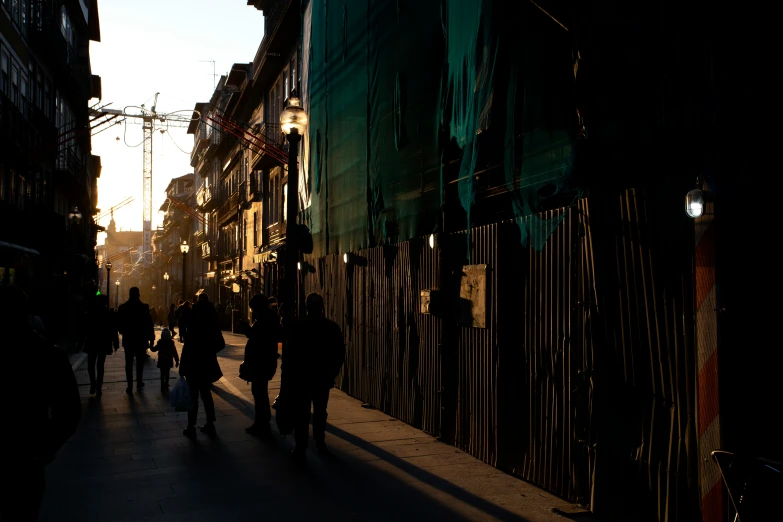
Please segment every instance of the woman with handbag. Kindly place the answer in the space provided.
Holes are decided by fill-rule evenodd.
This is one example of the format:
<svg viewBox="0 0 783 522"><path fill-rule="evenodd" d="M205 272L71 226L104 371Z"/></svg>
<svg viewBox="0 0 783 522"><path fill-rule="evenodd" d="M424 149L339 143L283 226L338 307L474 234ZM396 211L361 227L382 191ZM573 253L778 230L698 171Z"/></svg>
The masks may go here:
<svg viewBox="0 0 783 522"><path fill-rule="evenodd" d="M202 432L212 437L216 434L214 424L216 419L214 403L211 392L211 386L223 376L216 354L226 346L220 327L220 321L217 312L209 301L207 294L201 292L197 303L192 309L187 337L181 353L179 375L185 378L190 388L192 403L192 408L188 412L188 426L183 432L185 436L192 438L196 436L195 425L198 412L198 398L202 398L208 422L200 428Z"/></svg>
<svg viewBox="0 0 783 522"><path fill-rule="evenodd" d="M279 326L275 312L269 308L269 300L265 295L260 293L254 295L250 300L249 304L255 319L251 327L244 323L244 332L248 339L245 349L244 361L240 366L240 378L250 382L255 404L255 422L249 427L245 429L247 433L260 436L269 436L271 432L270 424L271 416L268 391L268 383L274 376L277 370Z"/></svg>

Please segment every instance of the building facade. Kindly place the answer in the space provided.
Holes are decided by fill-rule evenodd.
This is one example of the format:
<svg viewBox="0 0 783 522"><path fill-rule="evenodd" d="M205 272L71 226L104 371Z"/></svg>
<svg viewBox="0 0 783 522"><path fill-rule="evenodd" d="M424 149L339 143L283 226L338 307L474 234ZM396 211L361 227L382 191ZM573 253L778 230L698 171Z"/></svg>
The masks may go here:
<svg viewBox="0 0 783 522"><path fill-rule="evenodd" d="M89 41L100 41L100 26L96 0L72 0L60 2L17 0L3 0L0 4L0 171L0 220L14 225L0 228L0 284L16 284L23 287L48 321L50 334L57 339L68 336L68 318L59 317L45 309L52 295L67 295L71 310L81 309L85 296L95 292L98 284L95 248L98 228L93 219L97 209L97 179L100 175L100 158L91 154L90 127L88 119L88 100L101 97L99 76L92 75L89 56Z"/></svg>

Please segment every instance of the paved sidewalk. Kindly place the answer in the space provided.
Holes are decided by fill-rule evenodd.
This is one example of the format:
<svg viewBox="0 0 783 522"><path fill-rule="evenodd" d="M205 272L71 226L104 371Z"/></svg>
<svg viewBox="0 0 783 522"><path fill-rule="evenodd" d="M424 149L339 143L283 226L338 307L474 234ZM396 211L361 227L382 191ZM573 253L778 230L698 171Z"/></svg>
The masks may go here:
<svg viewBox="0 0 783 522"><path fill-rule="evenodd" d="M187 414L174 412L160 389L154 353L145 367L146 388L129 396L125 394L123 349L107 358L103 397L90 397L85 358L80 353L71 356L82 394L83 422L47 471L47 489L40 519L50 521L238 521L267 519L336 521L491 520L543 522L564 522L570 520L594 520L590 514L538 488L499 471L434 438L376 410L361 407L361 403L335 389L330 394L327 440L333 455L323 457L309 451L306 469L293 467L289 454L294 442L291 436L267 442L248 436L243 429L252 422L253 408L249 385L235 377L243 357L244 338L224 333L228 346L218 355L226 377L214 386L218 437L213 441L200 433L194 442L182 436ZM270 384L270 397L275 398L279 388L279 373ZM171 386L176 383L177 374L173 372Z"/></svg>

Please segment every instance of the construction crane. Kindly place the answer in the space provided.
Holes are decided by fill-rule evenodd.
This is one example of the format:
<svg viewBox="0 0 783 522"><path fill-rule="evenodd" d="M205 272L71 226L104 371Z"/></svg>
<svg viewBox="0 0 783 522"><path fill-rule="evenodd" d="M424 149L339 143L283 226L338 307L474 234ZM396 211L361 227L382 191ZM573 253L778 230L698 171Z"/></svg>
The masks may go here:
<svg viewBox="0 0 783 522"><path fill-rule="evenodd" d="M103 213L96 217L95 220L96 223L110 215L112 220L114 219L113 217L114 211L127 205L133 202L135 198L134 196L130 196L114 206L110 207L109 211Z"/></svg>
<svg viewBox="0 0 783 522"><path fill-rule="evenodd" d="M148 110L143 103L140 107L128 106L121 110L117 109L108 109L104 107L90 110L90 115L95 119L104 116L121 116L127 119L141 119L143 128L143 209L142 256L144 265L149 266L152 262L152 232L151 228L152 216L152 176L153 170L152 137L157 124L165 125L166 129L161 129L161 133L170 127L188 127L193 119L198 120L202 117L197 111L189 110L181 110L168 113L160 113L156 111L158 97L160 93L156 93L152 107ZM129 108L140 108L139 114L127 112ZM184 112L191 113L187 116L179 114ZM195 118L190 116L196 114Z"/></svg>

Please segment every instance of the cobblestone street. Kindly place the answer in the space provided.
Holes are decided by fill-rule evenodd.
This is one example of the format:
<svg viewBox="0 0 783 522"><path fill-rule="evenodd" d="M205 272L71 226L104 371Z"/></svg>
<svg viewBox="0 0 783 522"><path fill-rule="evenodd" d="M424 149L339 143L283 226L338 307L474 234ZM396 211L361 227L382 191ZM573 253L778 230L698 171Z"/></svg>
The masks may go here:
<svg viewBox="0 0 783 522"><path fill-rule="evenodd" d="M195 442L182 436L187 414L174 412L160 389L154 353L145 366L146 388L129 396L125 393L124 360L122 350L107 358L103 396L90 396L84 354L71 355L83 399L83 422L47 471L47 489L40 519L49 521L122 520L189 521L282 519L291 520L478 520L540 521L593 520L585 511L475 459L461 451L362 404L338 390L331 391L327 436L332 455L322 456L311 450L305 470L294 467L289 459L294 437L283 438L275 431L274 441L262 441L244 432L254 418L249 385L236 377L243 353L244 338L225 333L228 345L219 358L225 376L213 389L217 411L217 439L211 440L201 433ZM270 398L276 397L279 387L279 373L270 384ZM177 373L173 373L171 387L176 383Z"/></svg>

